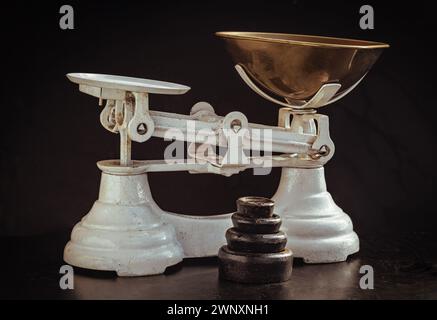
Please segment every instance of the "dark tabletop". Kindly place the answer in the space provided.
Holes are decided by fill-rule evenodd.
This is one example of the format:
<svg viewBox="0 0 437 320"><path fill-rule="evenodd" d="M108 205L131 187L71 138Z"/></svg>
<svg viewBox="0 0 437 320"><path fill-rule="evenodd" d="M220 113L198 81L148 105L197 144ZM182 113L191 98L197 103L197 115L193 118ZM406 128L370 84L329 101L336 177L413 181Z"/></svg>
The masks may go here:
<svg viewBox="0 0 437 320"><path fill-rule="evenodd" d="M432 234L424 233L414 233L402 235L383 235L361 236L361 251L342 263L308 265L295 258L291 280L285 283L262 285L246 285L218 280L217 258L186 259L180 264L171 268L164 275L127 278L118 277L112 272L92 272L75 268L74 290L62 290L59 286L59 269L64 263L62 259L62 250L69 237L69 231L57 234L29 237L0 237L2 258L0 269L2 277L2 283L0 287L0 298L5 299L191 299L195 300L204 299L437 299L437 242ZM362 290L358 284L362 275L359 271L362 265L371 265L374 271L374 289Z"/></svg>

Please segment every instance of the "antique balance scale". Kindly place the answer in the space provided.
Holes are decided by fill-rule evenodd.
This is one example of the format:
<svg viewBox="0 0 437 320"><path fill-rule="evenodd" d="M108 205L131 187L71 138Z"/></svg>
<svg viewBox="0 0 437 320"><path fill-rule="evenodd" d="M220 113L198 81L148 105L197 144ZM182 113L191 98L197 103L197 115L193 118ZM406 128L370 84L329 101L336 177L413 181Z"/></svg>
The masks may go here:
<svg viewBox="0 0 437 320"><path fill-rule="evenodd" d="M278 127L249 123L245 115L237 111L218 117L211 105L202 101L194 105L189 115L162 112L149 109L150 94L184 94L190 87L172 83L110 75L75 73L66 75L73 82L79 84L79 90L106 102L99 119L104 128L120 135L120 159L99 161L97 165L102 172L99 197L90 211L73 229L70 242L65 247L64 260L72 265L90 269L116 271L119 276L149 275L163 273L167 267L175 264L187 257L200 257L217 255L218 250L225 242L225 232L231 225L230 214L207 216L195 216L163 211L153 200L147 178L148 172L171 171L188 171L192 173L211 173L229 176L250 168L283 167L280 183L274 198L276 211L282 218L282 229L288 235L288 245L296 257L302 257L306 263L325 263L342 261L359 250L359 241L349 217L335 203L326 189L323 166L334 155L334 145L329 135L329 117L315 112L318 108L334 102L346 95L361 81L378 58L386 44L367 41L300 35L241 32L218 32L218 36L223 38L236 64L235 68L246 84L265 99L280 105ZM163 138L171 131L179 132L172 138L189 143L188 151L192 159L142 161L131 159L131 141L143 143L153 136ZM229 150L223 157L213 157L197 151L200 143ZM228 132L244 132L241 143L234 143ZM267 152L262 156L244 156L247 149ZM260 132L268 132L268 143L260 143ZM266 155L269 151L280 155ZM284 100L275 99L272 94Z"/></svg>

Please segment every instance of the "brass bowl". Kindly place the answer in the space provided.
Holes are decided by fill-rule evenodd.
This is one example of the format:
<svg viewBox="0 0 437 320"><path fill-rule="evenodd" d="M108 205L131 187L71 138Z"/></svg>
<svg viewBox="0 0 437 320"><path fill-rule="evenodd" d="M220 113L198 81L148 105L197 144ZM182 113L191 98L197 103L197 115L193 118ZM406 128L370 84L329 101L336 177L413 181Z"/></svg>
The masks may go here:
<svg viewBox="0 0 437 320"><path fill-rule="evenodd" d="M242 32L217 32L216 35L224 39L228 49L235 63L243 67L248 75L264 88L277 95L284 98L289 104L301 104L311 99L324 84L331 83L340 83L341 87L332 100L346 92L364 77L378 58L384 48L389 48L388 44L368 41L316 36L272 33Z"/></svg>

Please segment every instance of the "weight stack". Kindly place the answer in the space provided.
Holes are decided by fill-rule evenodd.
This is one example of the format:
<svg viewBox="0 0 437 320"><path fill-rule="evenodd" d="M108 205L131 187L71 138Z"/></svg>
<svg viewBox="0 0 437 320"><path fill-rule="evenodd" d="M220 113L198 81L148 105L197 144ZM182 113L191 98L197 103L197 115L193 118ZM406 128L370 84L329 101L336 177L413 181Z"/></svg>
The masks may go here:
<svg viewBox="0 0 437 320"><path fill-rule="evenodd" d="M273 283L286 281L290 279L292 270L292 251L286 248L287 238L285 233L279 230L281 225L281 220L279 216L274 213L274 201L270 199L261 197L242 197L237 200L237 211L232 216L233 228L228 229L226 233L227 245L221 247L218 254L219 262L219 275L221 279L245 283Z"/></svg>

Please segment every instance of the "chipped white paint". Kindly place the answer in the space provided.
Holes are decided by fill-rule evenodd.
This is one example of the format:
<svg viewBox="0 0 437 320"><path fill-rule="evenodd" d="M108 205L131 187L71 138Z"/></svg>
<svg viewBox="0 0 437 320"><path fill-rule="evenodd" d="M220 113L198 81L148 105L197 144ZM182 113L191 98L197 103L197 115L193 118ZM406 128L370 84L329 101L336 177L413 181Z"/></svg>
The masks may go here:
<svg viewBox="0 0 437 320"><path fill-rule="evenodd" d="M323 263L345 261L350 254L356 253L359 249L359 240L353 229L352 223L348 215L336 205L326 187L324 167L314 169L296 168L283 168L280 183L277 191L273 198L275 202L275 212L282 217L282 229L288 236L287 244L293 252L295 257L302 257L306 263Z"/></svg>
<svg viewBox="0 0 437 320"><path fill-rule="evenodd" d="M152 199L146 175L117 175L102 173L99 197L89 212L74 228L71 235L71 240L64 249L64 259L67 263L84 268L116 271L118 275L125 276L147 275L163 273L167 267L182 261L183 255L183 250L176 238L174 227L162 220L161 210Z"/></svg>

